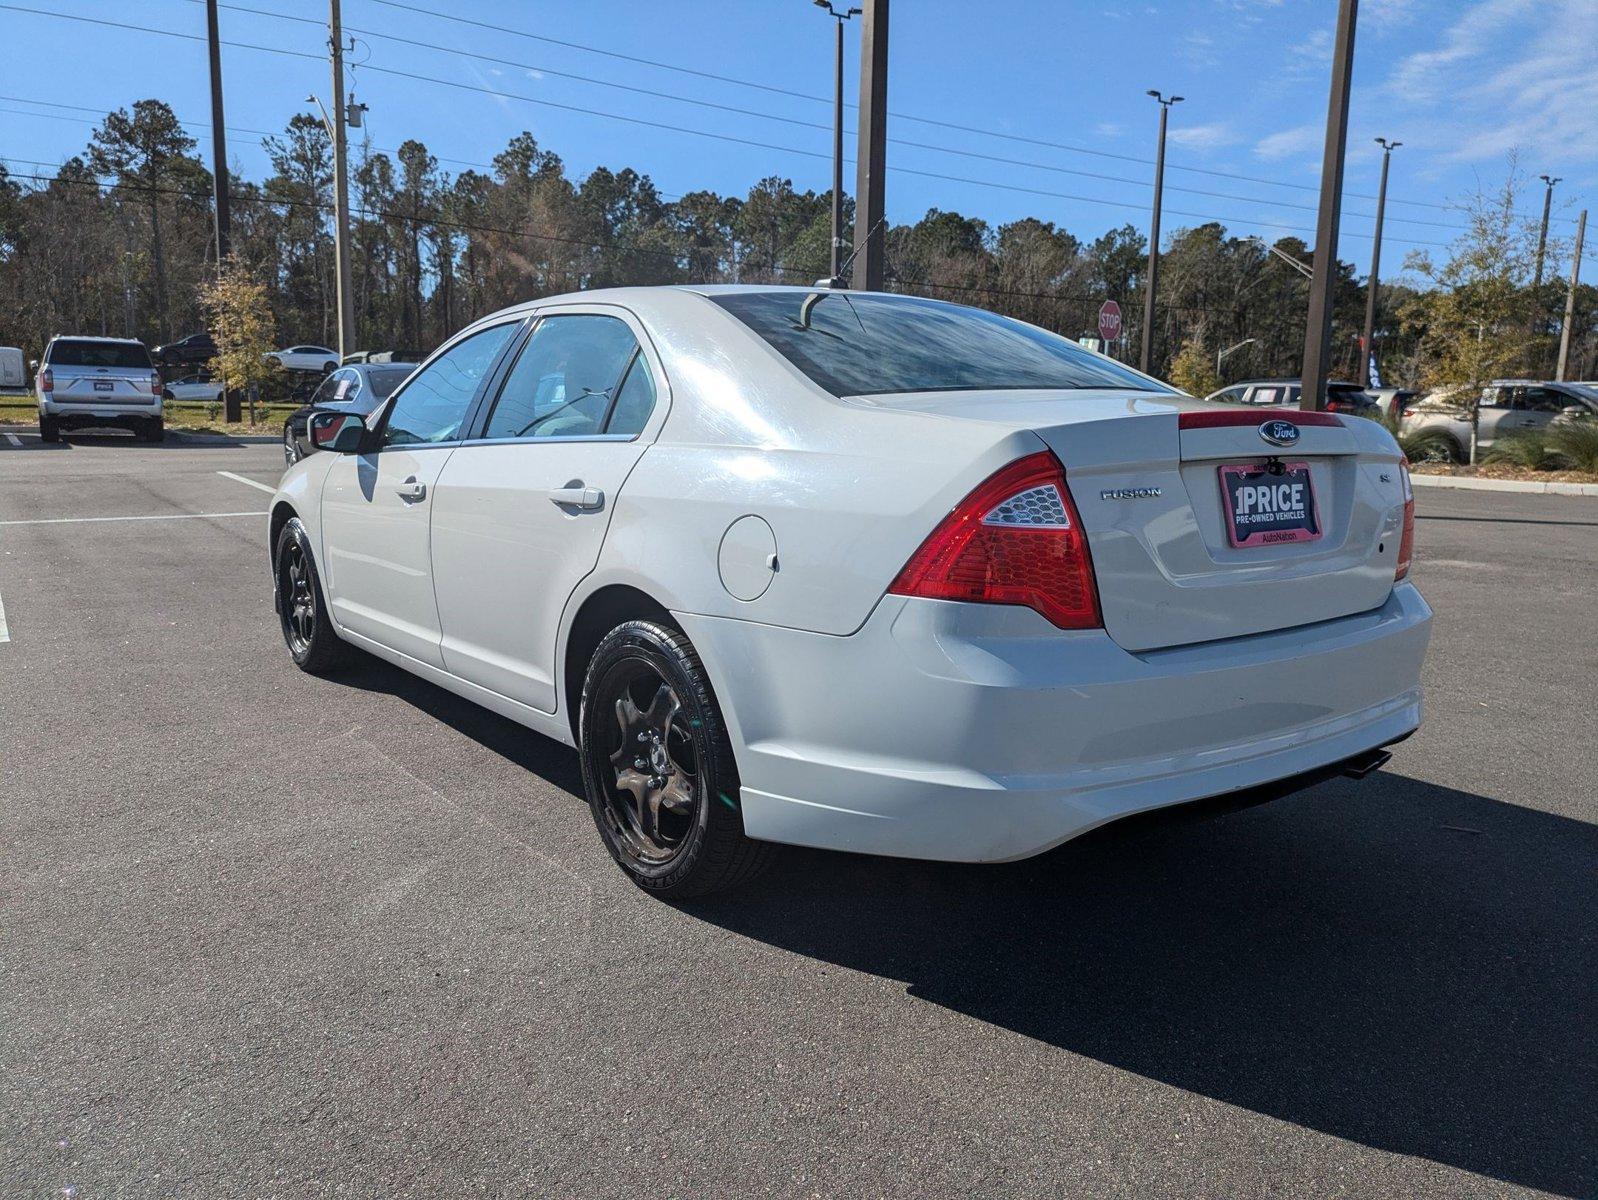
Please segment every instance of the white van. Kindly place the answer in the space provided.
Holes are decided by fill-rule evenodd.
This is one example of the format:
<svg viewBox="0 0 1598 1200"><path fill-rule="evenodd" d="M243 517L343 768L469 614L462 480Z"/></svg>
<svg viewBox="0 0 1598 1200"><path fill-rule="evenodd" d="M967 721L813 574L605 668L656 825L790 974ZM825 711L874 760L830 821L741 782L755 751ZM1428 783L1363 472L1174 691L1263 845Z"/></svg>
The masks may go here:
<svg viewBox="0 0 1598 1200"><path fill-rule="evenodd" d="M0 391L26 391L23 354L20 348L0 346Z"/></svg>

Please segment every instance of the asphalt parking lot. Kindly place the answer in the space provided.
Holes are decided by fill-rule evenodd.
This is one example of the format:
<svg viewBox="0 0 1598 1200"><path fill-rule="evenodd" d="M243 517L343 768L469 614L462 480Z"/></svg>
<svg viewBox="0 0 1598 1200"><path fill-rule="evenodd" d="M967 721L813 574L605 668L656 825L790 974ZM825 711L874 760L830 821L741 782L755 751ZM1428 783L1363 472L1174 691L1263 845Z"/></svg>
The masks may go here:
<svg viewBox="0 0 1598 1200"><path fill-rule="evenodd" d="M982 869L792 851L751 890L674 909L634 890L607 859L581 797L576 754L371 659L330 683L293 669L272 616L262 515L282 461L277 445L77 439L55 448L24 433L0 452L0 839L0 1195L17 1196L597 1195L1594 1195L1598 1190L1598 763L1591 726L1598 703L1598 499L1419 490L1417 581L1437 611L1425 725L1382 773L1223 817L1166 816L1110 827L1027 863Z"/></svg>

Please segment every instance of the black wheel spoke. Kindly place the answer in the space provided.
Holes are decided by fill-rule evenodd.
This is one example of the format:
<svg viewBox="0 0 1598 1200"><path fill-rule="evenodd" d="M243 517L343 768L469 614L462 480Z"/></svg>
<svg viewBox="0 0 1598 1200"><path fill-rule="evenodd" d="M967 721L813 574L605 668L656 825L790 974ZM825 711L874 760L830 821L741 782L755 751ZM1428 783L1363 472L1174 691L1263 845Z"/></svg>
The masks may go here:
<svg viewBox="0 0 1598 1200"><path fill-rule="evenodd" d="M671 861L690 830L699 789L690 738L676 723L683 706L673 687L651 665L638 661L613 674L603 702L615 715L614 744L607 756L610 769L605 798L610 827L627 854L645 863L656 864ZM639 696L648 696L647 708L639 708Z"/></svg>

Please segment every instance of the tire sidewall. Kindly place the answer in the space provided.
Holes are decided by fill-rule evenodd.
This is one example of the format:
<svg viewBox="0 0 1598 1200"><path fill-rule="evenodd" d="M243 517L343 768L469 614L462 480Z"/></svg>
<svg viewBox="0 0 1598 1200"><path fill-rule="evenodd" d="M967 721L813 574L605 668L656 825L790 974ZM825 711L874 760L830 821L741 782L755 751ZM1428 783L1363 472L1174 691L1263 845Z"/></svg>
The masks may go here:
<svg viewBox="0 0 1598 1200"><path fill-rule="evenodd" d="M285 644L296 664L303 667L316 655L323 642L335 636L330 624L309 537L302 521L296 516L287 521L279 534L273 560L274 603ZM297 650L285 626L286 619L282 609L281 583L287 550L291 544L297 544L303 556L310 584L315 622L312 637L302 650Z"/></svg>
<svg viewBox="0 0 1598 1200"><path fill-rule="evenodd" d="M585 789L595 823L611 856L641 886L651 891L668 889L692 872L701 856L713 821L739 818L716 801L720 795L737 794L738 786L720 717L706 679L686 662L674 643L682 635L650 621L630 621L613 630L597 647L585 676L579 715L579 746ZM602 691L610 675L632 660L641 660L660 673L678 695L699 768L699 791L692 825L676 854L663 864L648 864L632 858L618 841L608 822L605 774L611 767L594 725L606 715L595 707L596 695Z"/></svg>

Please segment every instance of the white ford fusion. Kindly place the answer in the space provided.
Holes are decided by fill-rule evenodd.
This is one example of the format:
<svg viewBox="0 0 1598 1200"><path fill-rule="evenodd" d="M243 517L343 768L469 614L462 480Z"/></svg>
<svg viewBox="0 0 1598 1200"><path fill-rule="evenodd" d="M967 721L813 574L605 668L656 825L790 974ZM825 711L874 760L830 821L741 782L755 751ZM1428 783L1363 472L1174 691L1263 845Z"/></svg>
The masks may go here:
<svg viewBox="0 0 1598 1200"><path fill-rule="evenodd" d="M282 632L298 665L322 673L355 645L580 751L588 800L607 849L639 885L667 897L700 893L747 879L774 842L942 860L999 861L1033 855L1124 814L1222 794L1279 795L1338 773L1364 775L1421 721L1419 676L1432 614L1407 578L1413 542L1413 497L1398 446L1377 422L1338 415L1232 409L1199 402L1039 328L973 309L902 296L764 286L623 289L552 298L485 317L442 347L370 418L328 412L312 418L317 453L289 468L271 507L270 536Z"/></svg>

